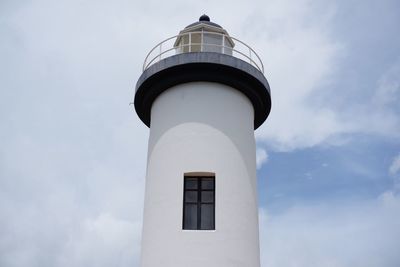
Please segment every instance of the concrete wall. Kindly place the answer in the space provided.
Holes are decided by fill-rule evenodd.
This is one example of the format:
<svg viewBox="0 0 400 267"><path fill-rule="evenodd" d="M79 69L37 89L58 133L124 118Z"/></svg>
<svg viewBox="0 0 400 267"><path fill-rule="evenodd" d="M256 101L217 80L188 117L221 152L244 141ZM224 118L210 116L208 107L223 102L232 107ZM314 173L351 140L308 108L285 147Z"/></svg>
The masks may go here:
<svg viewBox="0 0 400 267"><path fill-rule="evenodd" d="M240 92L224 85L206 82L193 82L176 86L167 90L158 97L153 104L151 112L151 124L146 183L141 262L141 267L233 267L237 266L250 267L259 267L258 207L257 202L255 148L255 143L253 126L254 112L251 102ZM182 230L183 188L184 172L214 172L216 177L215 231L197 230Z"/></svg>

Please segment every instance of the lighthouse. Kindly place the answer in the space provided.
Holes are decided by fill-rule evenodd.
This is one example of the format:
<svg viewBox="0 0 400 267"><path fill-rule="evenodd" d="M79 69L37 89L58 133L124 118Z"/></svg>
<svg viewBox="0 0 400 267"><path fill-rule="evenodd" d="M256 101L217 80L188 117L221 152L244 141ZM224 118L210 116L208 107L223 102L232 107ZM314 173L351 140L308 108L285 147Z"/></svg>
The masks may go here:
<svg viewBox="0 0 400 267"><path fill-rule="evenodd" d="M271 107L270 89L264 74L263 64L256 52L245 43L229 35L226 30L203 15L199 20L187 26L176 35L161 42L150 51L143 65L143 72L137 82L134 102L135 110L142 122L150 128L146 177L141 253L141 267L260 267L256 165L256 148L254 132L268 117Z"/></svg>

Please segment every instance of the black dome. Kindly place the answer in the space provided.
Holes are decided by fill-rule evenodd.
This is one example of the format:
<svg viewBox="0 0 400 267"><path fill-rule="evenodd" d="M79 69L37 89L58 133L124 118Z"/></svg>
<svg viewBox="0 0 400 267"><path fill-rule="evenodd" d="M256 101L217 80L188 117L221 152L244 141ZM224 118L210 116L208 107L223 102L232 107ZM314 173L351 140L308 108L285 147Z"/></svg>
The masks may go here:
<svg viewBox="0 0 400 267"><path fill-rule="evenodd" d="M205 14L203 14L199 19L199 21L206 21L210 22L210 20L209 16L208 16Z"/></svg>
<svg viewBox="0 0 400 267"><path fill-rule="evenodd" d="M219 25L215 23L210 21L210 17L205 14L204 14L198 19L200 20L185 27L185 29L186 29L199 24L206 24L212 26L217 27L222 29L223 28Z"/></svg>

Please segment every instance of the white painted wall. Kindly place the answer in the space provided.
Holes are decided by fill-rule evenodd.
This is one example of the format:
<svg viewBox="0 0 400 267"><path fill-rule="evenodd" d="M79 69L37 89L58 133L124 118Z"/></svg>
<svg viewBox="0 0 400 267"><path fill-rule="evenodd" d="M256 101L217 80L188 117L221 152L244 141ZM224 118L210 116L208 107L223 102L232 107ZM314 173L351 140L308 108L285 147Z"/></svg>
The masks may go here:
<svg viewBox="0 0 400 267"><path fill-rule="evenodd" d="M252 104L241 92L224 85L205 82L197 82L179 85L169 89L158 97L152 106L144 212L141 267L260 267L256 176L255 143L253 126L254 112ZM216 190L215 231L204 231L182 230L183 188L184 172L214 172L216 176Z"/></svg>

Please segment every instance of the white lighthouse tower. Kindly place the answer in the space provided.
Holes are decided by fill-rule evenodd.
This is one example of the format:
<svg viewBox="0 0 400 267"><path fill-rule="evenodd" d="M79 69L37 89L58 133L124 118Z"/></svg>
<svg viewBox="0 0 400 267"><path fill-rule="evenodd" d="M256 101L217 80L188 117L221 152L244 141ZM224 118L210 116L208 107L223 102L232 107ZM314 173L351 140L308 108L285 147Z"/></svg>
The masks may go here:
<svg viewBox="0 0 400 267"><path fill-rule="evenodd" d="M209 16L203 15L199 21L188 26L177 35L162 42L151 51L145 61L142 74L137 83L134 104L139 118L150 128L142 239L141 267L260 267L255 143L254 130L264 122L269 115L271 104L269 84L263 74L262 62L254 51L244 43L232 37L220 26L210 21Z"/></svg>

